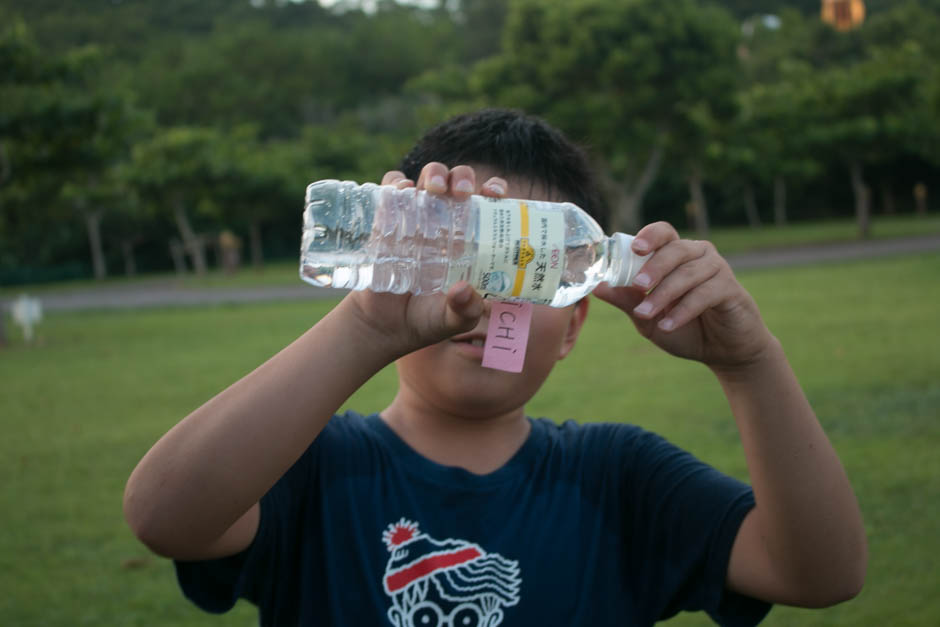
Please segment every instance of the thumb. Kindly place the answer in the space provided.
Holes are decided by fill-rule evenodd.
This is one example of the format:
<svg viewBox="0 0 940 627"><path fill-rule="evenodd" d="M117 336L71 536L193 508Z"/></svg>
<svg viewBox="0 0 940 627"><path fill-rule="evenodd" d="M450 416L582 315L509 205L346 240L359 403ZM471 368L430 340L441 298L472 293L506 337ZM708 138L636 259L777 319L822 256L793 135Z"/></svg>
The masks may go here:
<svg viewBox="0 0 940 627"><path fill-rule="evenodd" d="M593 294L602 300L620 309L627 314L640 334L649 339L655 331L657 319L645 319L638 317L633 313L633 309L644 299L646 293L643 289L630 286L626 287L611 287L606 283L602 283L594 290Z"/></svg>
<svg viewBox="0 0 940 627"><path fill-rule="evenodd" d="M593 292L596 297L620 309L629 315L636 306L642 301L645 296L645 291L639 288L631 287L612 287L605 282L597 286Z"/></svg>
<svg viewBox="0 0 940 627"><path fill-rule="evenodd" d="M460 281L451 287L446 296L446 308L444 314L444 322L446 327L452 335L470 330L477 324L484 311L483 298L466 281Z"/></svg>

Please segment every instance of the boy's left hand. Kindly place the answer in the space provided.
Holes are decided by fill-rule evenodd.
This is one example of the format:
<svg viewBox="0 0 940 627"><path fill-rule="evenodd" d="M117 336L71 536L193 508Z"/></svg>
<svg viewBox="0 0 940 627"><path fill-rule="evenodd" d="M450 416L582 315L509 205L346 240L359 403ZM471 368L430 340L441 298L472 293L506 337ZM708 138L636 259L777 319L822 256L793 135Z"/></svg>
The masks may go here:
<svg viewBox="0 0 940 627"><path fill-rule="evenodd" d="M709 241L682 240L669 223L659 222L646 226L638 232L633 243L633 251L641 255L654 253L641 269L631 287L611 287L604 282L593 291L597 297L621 309L629 315L640 333L670 354L702 362L713 368L722 369L746 366L759 359L775 341L763 322L756 304L750 295L737 281L730 267Z"/></svg>

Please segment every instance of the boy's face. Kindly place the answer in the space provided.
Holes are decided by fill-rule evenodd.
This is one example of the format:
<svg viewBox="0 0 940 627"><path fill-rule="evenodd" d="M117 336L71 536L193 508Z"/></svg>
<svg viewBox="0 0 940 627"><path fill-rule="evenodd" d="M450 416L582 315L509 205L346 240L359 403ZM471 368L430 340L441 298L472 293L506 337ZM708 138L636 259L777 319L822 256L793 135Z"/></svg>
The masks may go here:
<svg viewBox="0 0 940 627"><path fill-rule="evenodd" d="M587 312L588 300L584 299L578 303L565 308L555 308L544 305L533 305L529 339L523 371L519 373L511 373L482 367L483 346L489 322L490 305L486 300L485 313L474 329L400 358L396 363L402 392L414 394L440 411L454 415L488 417L511 412L523 406L538 390L557 361L565 357L573 347ZM507 197L540 200L555 200L542 185L532 185L528 180L508 179ZM474 167L478 187L496 173L486 168Z"/></svg>

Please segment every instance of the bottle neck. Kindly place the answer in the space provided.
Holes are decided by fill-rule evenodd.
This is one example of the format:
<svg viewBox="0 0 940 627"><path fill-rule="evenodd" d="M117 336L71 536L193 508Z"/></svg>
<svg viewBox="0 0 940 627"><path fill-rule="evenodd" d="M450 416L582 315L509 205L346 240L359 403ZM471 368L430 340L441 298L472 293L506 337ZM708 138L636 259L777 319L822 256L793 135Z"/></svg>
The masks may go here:
<svg viewBox="0 0 940 627"><path fill-rule="evenodd" d="M634 278L646 261L652 255L639 256L630 249L634 237L623 233L615 233L607 240L608 258L608 266L605 278L609 285L616 287L627 286L631 284Z"/></svg>

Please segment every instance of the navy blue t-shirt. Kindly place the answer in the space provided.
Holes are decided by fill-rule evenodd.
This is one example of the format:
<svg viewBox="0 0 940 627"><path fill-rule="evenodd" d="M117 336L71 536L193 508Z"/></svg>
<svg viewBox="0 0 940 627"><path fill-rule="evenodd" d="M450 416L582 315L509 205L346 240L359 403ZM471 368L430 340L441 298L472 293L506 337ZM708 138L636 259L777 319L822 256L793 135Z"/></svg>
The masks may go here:
<svg viewBox="0 0 940 627"><path fill-rule="evenodd" d="M771 606L724 589L731 547L741 522L754 503L750 487L709 467L658 436L634 426L531 420L531 434L519 451L501 468L485 476L431 462L410 448L376 415L365 417L351 412L333 418L307 451L261 500L260 526L253 544L241 554L217 560L177 563L178 579L187 597L208 612L226 612L241 597L259 606L261 626L304 625L426 627L471 627L573 625L648 625L684 610L704 610L722 625L756 625Z"/></svg>

